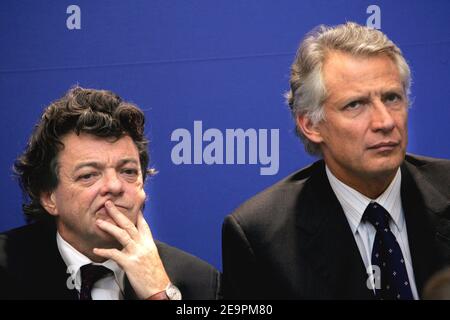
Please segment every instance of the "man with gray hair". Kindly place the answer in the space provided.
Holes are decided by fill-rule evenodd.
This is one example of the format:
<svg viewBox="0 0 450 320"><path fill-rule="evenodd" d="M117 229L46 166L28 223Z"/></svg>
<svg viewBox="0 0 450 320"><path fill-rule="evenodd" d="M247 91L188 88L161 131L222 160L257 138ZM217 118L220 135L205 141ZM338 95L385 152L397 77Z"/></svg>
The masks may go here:
<svg viewBox="0 0 450 320"><path fill-rule="evenodd" d="M450 263L450 210L449 206L450 184L450 161L406 154L410 75L410 70L399 48L380 31L349 22L335 27L322 26L309 33L301 43L291 69L290 90L287 94L287 100L296 124L296 129L308 152L321 158L310 166L298 171L252 198L225 219L223 226L223 252L224 298L236 299L420 299L424 284L435 271Z"/></svg>

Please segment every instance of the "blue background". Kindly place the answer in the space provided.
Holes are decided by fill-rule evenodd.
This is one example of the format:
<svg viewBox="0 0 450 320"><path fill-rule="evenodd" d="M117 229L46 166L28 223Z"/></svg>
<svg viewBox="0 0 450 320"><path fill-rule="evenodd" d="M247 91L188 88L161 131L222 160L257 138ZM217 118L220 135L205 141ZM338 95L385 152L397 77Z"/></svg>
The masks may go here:
<svg viewBox="0 0 450 320"><path fill-rule="evenodd" d="M339 24L349 20L365 24L370 14L365 11L369 5L376 4L381 8L381 30L400 46L411 67L413 78L412 94L413 102L409 120L409 152L450 159L449 136L450 102L450 0L393 1L295 0L283 1L237 0L65 1L27 1L3 0L0 4L0 134L1 140L0 171L1 231L24 224L21 209L22 196L11 169L14 160L22 151L34 125L46 105L63 95L74 83L86 87L109 89L144 108L147 118L146 132L150 140L151 163L160 173L145 186L149 197L145 214L155 237L194 254L221 269L221 225L223 218L245 200L288 174L312 161L295 135L290 114L284 103L283 93L288 89L289 69L299 42L306 32L320 24ZM203 129L217 128L224 132L228 128L280 129L280 168L277 175L260 176L259 165L174 165L171 160L171 150L176 143L170 140L171 133L178 128L186 128L192 132L194 120L203 120ZM66 27L67 7L76 3L81 9L81 30L70 30Z"/></svg>

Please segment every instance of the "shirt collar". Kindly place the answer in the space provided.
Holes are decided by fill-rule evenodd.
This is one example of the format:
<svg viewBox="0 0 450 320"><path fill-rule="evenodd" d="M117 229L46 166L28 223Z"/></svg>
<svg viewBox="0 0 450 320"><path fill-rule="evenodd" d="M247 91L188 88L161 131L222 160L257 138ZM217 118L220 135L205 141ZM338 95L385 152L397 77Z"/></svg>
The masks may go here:
<svg viewBox="0 0 450 320"><path fill-rule="evenodd" d="M341 205L348 220L353 233L356 233L361 222L364 211L371 202L377 202L387 210L399 231L401 231L403 227L403 223L401 223L401 197L400 193L401 183L401 171L399 167L393 180L382 194L378 198L374 199L369 198L342 182L329 170L328 166L326 166L326 173L331 186L337 198Z"/></svg>
<svg viewBox="0 0 450 320"><path fill-rule="evenodd" d="M118 284L121 291L124 292L124 277L125 273L116 262L110 259L102 263L96 263L91 260L87 257L81 253L72 246L60 236L58 231L56 237L58 249L63 260L68 268L67 269L67 273L69 273L71 277L74 282L75 286L78 290L81 286L81 275L80 268L84 265L89 264L102 265L112 270L114 274L115 280Z"/></svg>

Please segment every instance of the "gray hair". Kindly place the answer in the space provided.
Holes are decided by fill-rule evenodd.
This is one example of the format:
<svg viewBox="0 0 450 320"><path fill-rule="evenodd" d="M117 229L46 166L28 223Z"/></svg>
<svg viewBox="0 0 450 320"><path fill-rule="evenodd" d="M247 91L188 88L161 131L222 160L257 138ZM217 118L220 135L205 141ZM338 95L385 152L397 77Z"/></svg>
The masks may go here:
<svg viewBox="0 0 450 320"><path fill-rule="evenodd" d="M291 68L290 89L285 95L289 107L295 120L299 116L303 115L309 118L314 125L325 119L323 104L327 96L327 92L323 78L322 67L329 51L340 51L356 56L370 56L382 54L388 55L397 66L405 92L409 97L411 80L410 69L399 48L382 32L350 22L333 27L329 27L322 25L314 29L306 35L300 45ZM312 155L321 155L320 146L306 138L301 129L296 126L296 130L304 144L306 151Z"/></svg>

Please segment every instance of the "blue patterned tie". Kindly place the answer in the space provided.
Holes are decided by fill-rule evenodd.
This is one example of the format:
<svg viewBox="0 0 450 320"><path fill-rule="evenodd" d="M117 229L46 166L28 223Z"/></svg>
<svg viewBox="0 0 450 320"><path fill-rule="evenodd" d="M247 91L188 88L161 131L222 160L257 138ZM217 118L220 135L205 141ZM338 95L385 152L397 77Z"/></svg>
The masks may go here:
<svg viewBox="0 0 450 320"><path fill-rule="evenodd" d="M92 300L91 291L94 284L97 281L111 273L113 271L101 265L88 264L81 267L81 275L82 285L81 283L80 297L79 295L80 300Z"/></svg>
<svg viewBox="0 0 450 320"><path fill-rule="evenodd" d="M375 227L376 231L375 239L373 244L371 261L372 265L379 267L381 279L381 287L376 289L376 298L384 300L412 300L413 297L403 256L399 245L394 235L391 231L389 226L390 216L388 212L380 205L375 202L369 204L364 213L363 218L370 222Z"/></svg>

